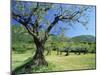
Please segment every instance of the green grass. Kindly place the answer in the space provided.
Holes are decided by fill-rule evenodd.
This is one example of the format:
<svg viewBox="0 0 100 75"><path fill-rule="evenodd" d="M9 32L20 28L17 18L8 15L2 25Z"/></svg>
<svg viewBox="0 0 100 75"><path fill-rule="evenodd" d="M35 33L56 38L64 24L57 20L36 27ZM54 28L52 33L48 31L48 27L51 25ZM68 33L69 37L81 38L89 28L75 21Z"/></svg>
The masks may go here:
<svg viewBox="0 0 100 75"><path fill-rule="evenodd" d="M71 54L68 56L64 56L64 52L62 55L57 55L56 52L53 51L51 55L45 56L45 57L49 64L48 67L44 66L36 67L32 69L32 72L42 72L57 71L71 70L75 70L90 69L95 69L96 68L95 61L96 63L95 58L95 54L90 54L82 55L84 54L79 55ZM23 54L16 54L12 53L12 69L17 68L15 67L19 66L25 62L28 58L32 56L32 52L26 52Z"/></svg>
<svg viewBox="0 0 100 75"><path fill-rule="evenodd" d="M12 70L21 65L29 58L32 57L32 53L28 52L26 52L22 54L17 54L13 52L12 53Z"/></svg>
<svg viewBox="0 0 100 75"><path fill-rule="evenodd" d="M86 69L95 69L95 54L90 54L82 55L84 54L80 55L70 54L72 55L67 56L61 55L63 56L58 55L60 56L54 55L48 56L46 57L47 61L53 64L55 64L55 69L54 67L52 71L56 71L67 70L73 70Z"/></svg>

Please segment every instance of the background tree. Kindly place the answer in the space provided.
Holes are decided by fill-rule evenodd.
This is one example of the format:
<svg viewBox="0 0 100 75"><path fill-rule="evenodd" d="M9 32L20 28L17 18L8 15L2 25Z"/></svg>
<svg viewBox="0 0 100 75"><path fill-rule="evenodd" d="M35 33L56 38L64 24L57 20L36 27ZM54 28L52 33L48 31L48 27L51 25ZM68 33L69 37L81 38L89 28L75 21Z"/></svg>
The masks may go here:
<svg viewBox="0 0 100 75"><path fill-rule="evenodd" d="M25 27L28 32L33 38L34 42L36 46L36 51L34 57L33 55L33 59L32 63L36 65L46 65L48 64L44 57L43 52L44 54L44 47L45 43L49 36L49 34L53 32L53 30L58 33L60 30L61 27L62 29L75 24L80 23L86 27L86 25L88 22L88 10L89 10L91 6L85 6L77 5L79 6L73 5L57 4L47 3L31 2L17 1L13 1L12 4L12 19L16 20L19 23L23 26ZM65 26L59 25L59 22L65 23Z"/></svg>

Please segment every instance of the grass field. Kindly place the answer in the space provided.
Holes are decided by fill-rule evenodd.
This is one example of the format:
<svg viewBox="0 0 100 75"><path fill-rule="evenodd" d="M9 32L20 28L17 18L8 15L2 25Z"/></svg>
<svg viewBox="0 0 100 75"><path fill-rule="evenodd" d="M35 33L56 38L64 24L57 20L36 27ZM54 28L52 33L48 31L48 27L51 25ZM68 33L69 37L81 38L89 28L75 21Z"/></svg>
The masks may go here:
<svg viewBox="0 0 100 75"><path fill-rule="evenodd" d="M71 70L75 70L90 69L95 69L96 67L95 54L90 54L82 55L84 54L78 55L72 54L72 53L68 56L64 56L64 52L62 55L57 55L56 52L53 51L51 55L45 56L45 57L49 64L48 67L38 67L33 69L32 72L43 72L58 71ZM32 52L26 52L23 54L14 54L12 51L12 70L24 63L26 61L27 61L28 58L32 56Z"/></svg>

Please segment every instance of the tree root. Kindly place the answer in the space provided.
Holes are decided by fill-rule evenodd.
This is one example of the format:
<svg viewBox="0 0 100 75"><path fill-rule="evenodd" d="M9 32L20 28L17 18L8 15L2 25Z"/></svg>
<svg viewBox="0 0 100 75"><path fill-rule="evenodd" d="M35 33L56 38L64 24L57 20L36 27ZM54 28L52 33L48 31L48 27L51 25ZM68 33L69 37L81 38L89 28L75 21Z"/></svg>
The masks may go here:
<svg viewBox="0 0 100 75"><path fill-rule="evenodd" d="M16 68L13 72L12 70L12 75L23 74L27 73L31 73L32 72L32 68L35 68L41 66L48 66L48 64L46 60L44 59L39 58L37 59L33 59L32 61L32 59L26 63L22 65L20 67L19 66L17 70Z"/></svg>

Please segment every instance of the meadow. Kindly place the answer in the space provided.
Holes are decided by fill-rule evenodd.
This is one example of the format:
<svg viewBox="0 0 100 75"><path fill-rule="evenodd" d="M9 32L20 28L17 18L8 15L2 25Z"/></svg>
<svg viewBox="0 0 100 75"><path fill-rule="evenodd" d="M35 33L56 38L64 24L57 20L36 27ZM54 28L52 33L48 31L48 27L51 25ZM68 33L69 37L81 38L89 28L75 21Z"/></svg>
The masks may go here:
<svg viewBox="0 0 100 75"><path fill-rule="evenodd" d="M62 36L51 35L47 41L45 45L44 56L47 62L48 62L48 66L40 66L32 67L31 71L29 72L27 72L23 70L23 73L28 73L45 72L62 71L66 71L79 70L86 70L95 69L96 67L96 46L95 37L93 36L86 35L82 36L82 35L80 36L71 38ZM27 34L25 30L24 31L23 27L20 27L18 25L12 26L12 48L11 46L12 50L12 61L11 59L12 63L12 71L16 71L16 73L18 69L18 73L20 73L21 69L20 67L24 64L28 62L34 55L36 50L35 43L33 41L32 37ZM68 49L66 49L62 54L57 55L57 52L60 50L64 51L65 50L61 50L64 48L70 48ZM85 47L86 51L86 54L82 53L82 51ZM67 56L65 56L67 50L69 51L69 55ZM81 52L80 56L79 54L75 54L75 50L78 53L81 51ZM51 55L50 56L50 52L48 53L49 52L47 51L51 51ZM84 41L85 39L85 42L81 42L79 41ZM74 52L72 51L74 48ZM68 42L71 41L73 42ZM17 70L15 70L16 68ZM23 31L20 31L21 30Z"/></svg>
<svg viewBox="0 0 100 75"><path fill-rule="evenodd" d="M46 59L48 62L49 63L48 66L42 66L33 68L31 72L35 73L36 72L44 72L59 71L63 71L76 70L80 70L95 69L96 67L96 65L95 54L93 54L89 53L84 55L85 54L77 55L72 53L71 52L69 56L64 56L64 52L62 55L58 55L57 56L56 51L52 51L52 54L47 56L45 55L47 54L44 54ZM33 54L32 52L27 51L27 52L20 54L19 54L12 52L12 70L13 70L24 63L25 61L26 63L27 59L31 58Z"/></svg>

